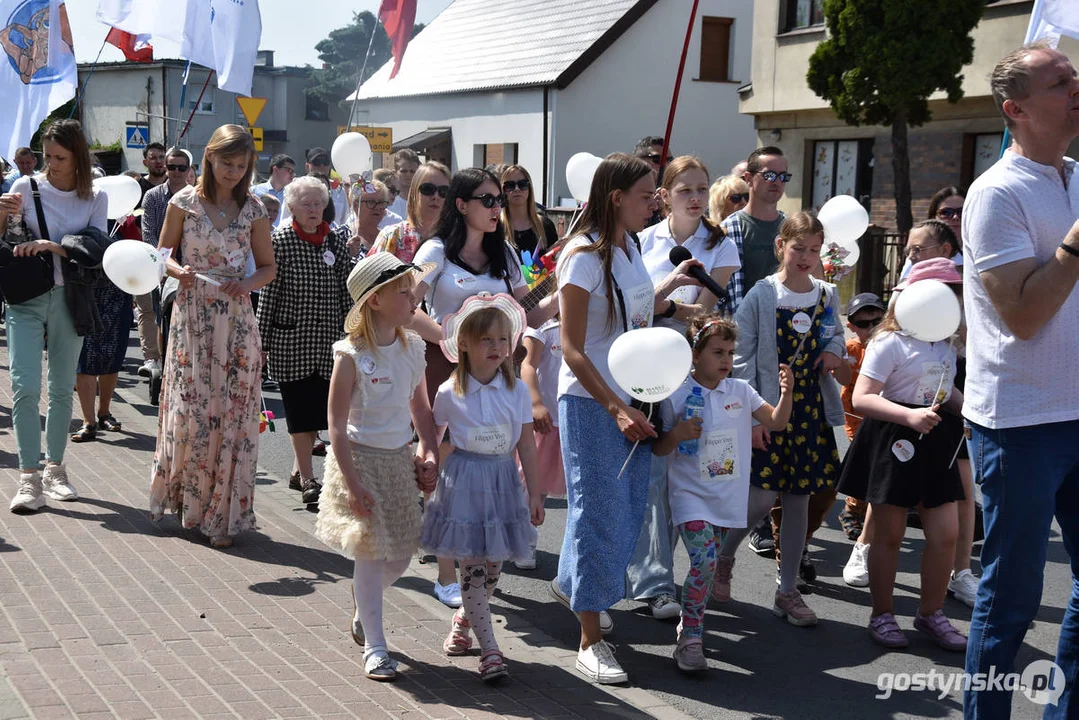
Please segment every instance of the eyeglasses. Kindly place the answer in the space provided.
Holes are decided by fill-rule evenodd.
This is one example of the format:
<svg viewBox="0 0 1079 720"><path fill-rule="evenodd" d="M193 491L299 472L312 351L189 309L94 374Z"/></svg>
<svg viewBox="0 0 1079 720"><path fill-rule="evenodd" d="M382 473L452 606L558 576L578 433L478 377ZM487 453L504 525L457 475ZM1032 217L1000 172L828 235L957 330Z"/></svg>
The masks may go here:
<svg viewBox="0 0 1079 720"><path fill-rule="evenodd" d="M187 172L190 166L188 165L167 164L166 167L168 171L179 172Z"/></svg>
<svg viewBox="0 0 1079 720"><path fill-rule="evenodd" d="M913 258L920 255L923 251L942 246L939 242L938 244L925 246L912 246L907 249L907 253L909 257Z"/></svg>
<svg viewBox="0 0 1079 720"><path fill-rule="evenodd" d="M962 208L939 208L937 212L937 216L942 219L946 220L961 219L962 213Z"/></svg>
<svg viewBox="0 0 1079 720"><path fill-rule="evenodd" d="M385 209L389 204L385 201L365 200L361 202L369 209L376 210L380 210Z"/></svg>
<svg viewBox="0 0 1079 720"><path fill-rule="evenodd" d="M426 182L419 185L418 189L421 195L430 197L435 195L437 191L438 197L445 199L448 193L449 185L436 185L433 183Z"/></svg>
<svg viewBox="0 0 1079 720"><path fill-rule="evenodd" d="M875 327L881 323L883 319L881 316L866 320L850 320L851 324L860 329L867 329Z"/></svg>
<svg viewBox="0 0 1079 720"><path fill-rule="evenodd" d="M530 187L530 182L526 179L522 179L517 181L504 181L502 186L505 193L511 193L518 189L522 191L527 191Z"/></svg>
<svg viewBox="0 0 1079 720"><path fill-rule="evenodd" d="M480 196L469 197L469 201L473 200L481 202L484 208L491 209L497 205L500 206L505 206L506 202L506 198L505 195L493 195L488 193Z"/></svg>
<svg viewBox="0 0 1079 720"><path fill-rule="evenodd" d="M646 156L645 157L650 160L656 164L660 164L663 160L663 156L659 153L653 153ZM666 158L666 162L670 163L673 159L673 156L668 155Z"/></svg>
<svg viewBox="0 0 1079 720"><path fill-rule="evenodd" d="M731 203L737 204L743 202L748 202L749 197L749 193L737 193L729 195L729 199Z"/></svg>
<svg viewBox="0 0 1079 720"><path fill-rule="evenodd" d="M788 172L779 172L767 170L757 172L762 178L768 182L776 182L777 180L784 183L788 182L794 176Z"/></svg>

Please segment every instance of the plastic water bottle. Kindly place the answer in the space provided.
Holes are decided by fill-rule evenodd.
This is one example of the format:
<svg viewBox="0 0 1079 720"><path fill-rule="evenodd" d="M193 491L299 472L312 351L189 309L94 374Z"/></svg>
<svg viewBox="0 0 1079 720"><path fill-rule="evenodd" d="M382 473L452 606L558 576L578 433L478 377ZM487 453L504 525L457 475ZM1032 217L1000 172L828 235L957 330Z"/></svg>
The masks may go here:
<svg viewBox="0 0 1079 720"><path fill-rule="evenodd" d="M837 321L831 306L825 308L821 320L820 338L825 344L831 340L835 335L837 328Z"/></svg>
<svg viewBox="0 0 1079 720"><path fill-rule="evenodd" d="M691 395L686 399L684 410L683 419L699 418L703 420L704 408L704 401L701 387L693 387ZM699 439L690 439L679 442L678 449L679 453L685 455L696 455L698 452Z"/></svg>

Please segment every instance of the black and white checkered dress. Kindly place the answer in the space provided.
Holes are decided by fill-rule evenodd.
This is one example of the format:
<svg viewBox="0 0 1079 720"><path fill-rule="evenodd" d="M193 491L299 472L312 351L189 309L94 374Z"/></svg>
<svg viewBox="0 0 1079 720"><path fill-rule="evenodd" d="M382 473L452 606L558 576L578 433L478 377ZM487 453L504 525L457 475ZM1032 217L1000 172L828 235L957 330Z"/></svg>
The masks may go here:
<svg viewBox="0 0 1079 720"><path fill-rule="evenodd" d="M353 303L347 289L347 277L352 267L346 245L351 232L345 225L330 232L319 247L300 238L289 224L273 232L272 240L276 265L276 278L261 290L257 317L264 350L268 353L269 372L276 382L285 383L300 380L316 375L328 380L332 374L333 360L332 344L343 337L344 320Z"/></svg>

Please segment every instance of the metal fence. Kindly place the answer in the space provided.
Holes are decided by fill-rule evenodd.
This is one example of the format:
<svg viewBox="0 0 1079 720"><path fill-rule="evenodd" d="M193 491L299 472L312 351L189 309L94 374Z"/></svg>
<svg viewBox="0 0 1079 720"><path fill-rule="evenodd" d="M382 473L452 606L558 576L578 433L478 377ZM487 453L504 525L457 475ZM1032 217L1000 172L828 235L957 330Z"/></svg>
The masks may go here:
<svg viewBox="0 0 1079 720"><path fill-rule="evenodd" d="M857 282L857 292L872 292L887 300L899 277L906 258L905 249L907 239L906 235L888 231L872 225L860 241L861 257L858 263Z"/></svg>

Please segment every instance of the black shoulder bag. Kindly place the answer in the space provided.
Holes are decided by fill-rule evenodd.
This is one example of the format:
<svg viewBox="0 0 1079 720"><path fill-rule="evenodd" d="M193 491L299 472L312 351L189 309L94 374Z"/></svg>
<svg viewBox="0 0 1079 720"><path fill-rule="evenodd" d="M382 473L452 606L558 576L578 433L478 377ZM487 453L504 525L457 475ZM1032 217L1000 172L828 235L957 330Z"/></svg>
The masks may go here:
<svg viewBox="0 0 1079 720"><path fill-rule="evenodd" d="M13 227L10 216L8 226L0 243L0 287L7 302L13 305L20 304L44 294L53 288L54 284L52 253L44 253L36 255L20 257L14 257L14 246L33 240L22 217ZM48 229L41 202L39 189L35 180L31 177L30 181L40 231L41 239L49 240Z"/></svg>

